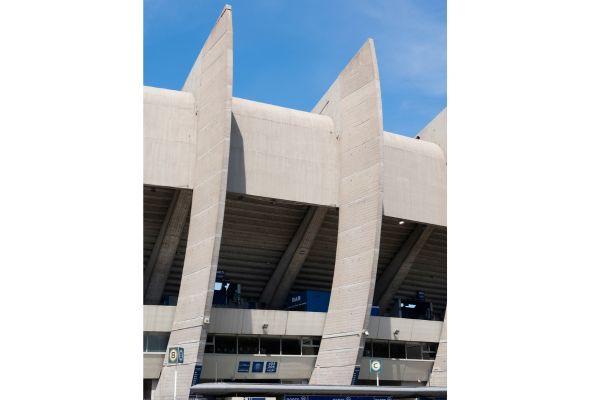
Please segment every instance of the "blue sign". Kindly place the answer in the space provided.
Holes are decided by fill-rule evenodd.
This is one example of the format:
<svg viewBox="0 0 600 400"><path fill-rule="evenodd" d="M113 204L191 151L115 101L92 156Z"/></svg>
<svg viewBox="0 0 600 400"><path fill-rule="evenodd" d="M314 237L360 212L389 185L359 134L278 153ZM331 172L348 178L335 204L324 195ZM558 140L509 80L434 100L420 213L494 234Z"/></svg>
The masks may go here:
<svg viewBox="0 0 600 400"><path fill-rule="evenodd" d="M356 385L357 383L360 371L360 367L355 367L352 377L351 385Z"/></svg>
<svg viewBox="0 0 600 400"><path fill-rule="evenodd" d="M259 361L256 361L252 362L252 372L255 373L262 373L264 368L264 363L263 361L257 362Z"/></svg>
<svg viewBox="0 0 600 400"><path fill-rule="evenodd" d="M178 355L178 363L183 363L184 361L184 349L183 347L179 347L178 350L179 350Z"/></svg>
<svg viewBox="0 0 600 400"><path fill-rule="evenodd" d="M194 370L192 384L192 386L198 384L199 382L202 369L202 365L198 364L196 364Z"/></svg>
<svg viewBox="0 0 600 400"><path fill-rule="evenodd" d="M248 373L250 370L250 361L240 361L238 365L238 373Z"/></svg>
<svg viewBox="0 0 600 400"><path fill-rule="evenodd" d="M310 395L312 396L297 395L291 396L287 395L283 398L286 400L392 400L392 396L328 396Z"/></svg>
<svg viewBox="0 0 600 400"><path fill-rule="evenodd" d="M265 372L268 373L276 373L277 371L277 362L271 361L267 361L266 364Z"/></svg>

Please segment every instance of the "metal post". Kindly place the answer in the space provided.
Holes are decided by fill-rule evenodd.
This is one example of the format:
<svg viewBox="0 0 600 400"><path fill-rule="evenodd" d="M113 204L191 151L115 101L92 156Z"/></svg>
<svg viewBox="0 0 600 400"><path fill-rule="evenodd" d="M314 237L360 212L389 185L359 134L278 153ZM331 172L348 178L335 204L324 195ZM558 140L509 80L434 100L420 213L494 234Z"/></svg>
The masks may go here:
<svg viewBox="0 0 600 400"><path fill-rule="evenodd" d="M177 400L177 395L176 391L177 385L177 370L178 360L177 360L175 369L174 378L174 394L173 399L176 400Z"/></svg>
<svg viewBox="0 0 600 400"><path fill-rule="evenodd" d="M379 386L379 372L377 372L376 377L376 385Z"/></svg>

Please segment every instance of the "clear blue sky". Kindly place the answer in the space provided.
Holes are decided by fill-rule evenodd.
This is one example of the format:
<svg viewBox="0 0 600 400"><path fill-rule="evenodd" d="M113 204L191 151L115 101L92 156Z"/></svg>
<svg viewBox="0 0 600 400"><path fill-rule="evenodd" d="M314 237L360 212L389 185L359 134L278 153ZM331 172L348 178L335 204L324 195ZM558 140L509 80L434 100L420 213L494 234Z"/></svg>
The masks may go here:
<svg viewBox="0 0 600 400"><path fill-rule="evenodd" d="M234 96L306 111L310 111L354 54L370 36L374 39L380 72L385 130L406 135L413 136L446 106L446 0L255 0L229 1L207 0L144 0L144 85L180 90L204 42L224 5L231 3L233 14L234 50Z"/></svg>

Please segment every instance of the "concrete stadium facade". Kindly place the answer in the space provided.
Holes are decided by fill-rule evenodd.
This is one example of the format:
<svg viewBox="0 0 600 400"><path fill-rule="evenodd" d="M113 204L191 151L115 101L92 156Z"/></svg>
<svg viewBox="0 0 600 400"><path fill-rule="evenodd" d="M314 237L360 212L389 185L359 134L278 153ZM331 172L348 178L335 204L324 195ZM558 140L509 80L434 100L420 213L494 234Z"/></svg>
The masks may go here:
<svg viewBox="0 0 600 400"><path fill-rule="evenodd" d="M383 367L379 377L383 385L446 386L446 109L441 112L414 139L384 131L378 67L373 40L366 41L310 113L233 97L233 35L231 6L224 7L181 91L144 87L144 397L156 399L188 399L192 384L221 380L227 382L306 383L312 385L372 384L376 379L369 369L370 354L379 354ZM427 292L433 316L425 320L389 316L389 311L400 298L406 298L416 291ZM330 297L326 312L294 311L284 308L290 294L307 290L326 291ZM240 287L234 306L214 305L218 271ZM182 347L185 355L182 363L169 364L166 348ZM272 363L270 372L243 371L245 363ZM373 315L374 305L380 315Z"/></svg>

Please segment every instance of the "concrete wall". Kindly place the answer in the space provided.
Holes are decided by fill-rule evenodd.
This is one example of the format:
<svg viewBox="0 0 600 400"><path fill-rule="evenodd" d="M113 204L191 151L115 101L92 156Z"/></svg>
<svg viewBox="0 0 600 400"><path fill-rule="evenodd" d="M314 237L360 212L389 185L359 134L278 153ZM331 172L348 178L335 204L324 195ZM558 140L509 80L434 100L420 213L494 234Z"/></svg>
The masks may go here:
<svg viewBox="0 0 600 400"><path fill-rule="evenodd" d="M212 314L213 318L208 328L208 333L237 334L270 335L320 336L322 335L325 317L325 313L311 312L294 312L270 310L253 310L218 308L214 308ZM268 329L263 329L263 324L268 324Z"/></svg>
<svg viewBox="0 0 600 400"><path fill-rule="evenodd" d="M162 370L165 353L158 353L144 353L143 358L143 379L158 379Z"/></svg>
<svg viewBox="0 0 600 400"><path fill-rule="evenodd" d="M238 334L296 336L321 336L324 328L326 313L248 309L213 308L211 314L211 323L205 327L208 333L223 334ZM439 342L443 326L442 321L430 321L401 318L381 317L371 316L367 327L370 339L377 339L422 342ZM160 306L144 305L144 331L161 332L169 332L176 308L172 306ZM269 327L266 331L261 328L264 323L268 323ZM394 334L395 330L399 330L398 335Z"/></svg>
<svg viewBox="0 0 600 400"><path fill-rule="evenodd" d="M226 192L230 144L233 71L233 41L231 8L226 5L209 36L185 83L183 91L193 94L197 111L196 132L196 147L191 176L191 185L193 192L187 245L178 300L168 347L184 347L185 362L177 367L178 375L177 398L187 400L195 366L202 364L206 333L203 324L209 321L222 231ZM173 399L174 366L166 364L167 356L157 387L157 396L161 399Z"/></svg>
<svg viewBox="0 0 600 400"><path fill-rule="evenodd" d="M371 316L369 322L368 328L369 334L369 338L404 341L425 342L439 342L443 323L440 321L432 321L402 318L376 317ZM393 334L397 329L399 334Z"/></svg>
<svg viewBox="0 0 600 400"><path fill-rule="evenodd" d="M430 379L428 383L431 386L447 386L447 316L447 312L444 319L444 320L439 342L438 348Z"/></svg>
<svg viewBox="0 0 600 400"><path fill-rule="evenodd" d="M382 368L378 378L381 380L387 380L421 382L426 382L429 378L433 363L433 361L425 360L409 360L389 359L374 357L371 358L363 357L360 363L360 368L359 379L376 380L376 374L370 372L370 359L376 359L381 361Z"/></svg>
<svg viewBox="0 0 600 400"><path fill-rule="evenodd" d="M232 105L233 115L231 139L231 151L229 165L228 191L266 197L326 205L336 205L338 194L338 165L336 136L333 130L333 121L328 117L247 100L234 98Z"/></svg>
<svg viewBox="0 0 600 400"><path fill-rule="evenodd" d="M446 201L446 162L441 148L436 144L386 132L384 132L384 215L430 224L443 226L447 226Z"/></svg>
<svg viewBox="0 0 600 400"><path fill-rule="evenodd" d="M383 199L383 130L379 75L373 42L369 39L345 68L334 83L312 111L329 116L334 120L336 134L340 137L338 151L340 159L338 242L331 296L320 349L315 368L310 380L310 384L350 384L364 344L363 333L367 326L370 313L378 261Z"/></svg>
<svg viewBox="0 0 600 400"><path fill-rule="evenodd" d="M144 184L185 188L189 188L192 161L195 152L196 138L196 122L194 96L190 93L172 90L144 87Z"/></svg>
<svg viewBox="0 0 600 400"><path fill-rule="evenodd" d="M204 365L202 370L201 379L214 380L216 376L219 379L303 379L308 380L315 364L316 356L290 356L284 355L276 356L211 354L206 354L204 360ZM237 369L239 361L274 361L278 363L276 373L238 373Z"/></svg>
<svg viewBox="0 0 600 400"><path fill-rule="evenodd" d="M428 124L421 130L417 136L422 140L437 144L442 150L445 158L447 161L447 108L445 108Z"/></svg>
<svg viewBox="0 0 600 400"><path fill-rule="evenodd" d="M252 355L206 354L204 359L201 379L212 380L217 379L274 379L309 380L314 367L317 356L294 356L282 355L278 356ZM380 360L383 368L380 374L380 380L389 380L416 381L426 382L429 378L434 362L427 360L408 360L362 357L360 363L361 368L359 379L375 380L375 374L370 373L369 362L372 358ZM278 361L277 373L237 373L238 361ZM163 353L144 353L144 379L158 379L162 367Z"/></svg>
<svg viewBox="0 0 600 400"><path fill-rule="evenodd" d="M144 332L170 332L172 327L176 306L149 305L144 305L143 310Z"/></svg>

